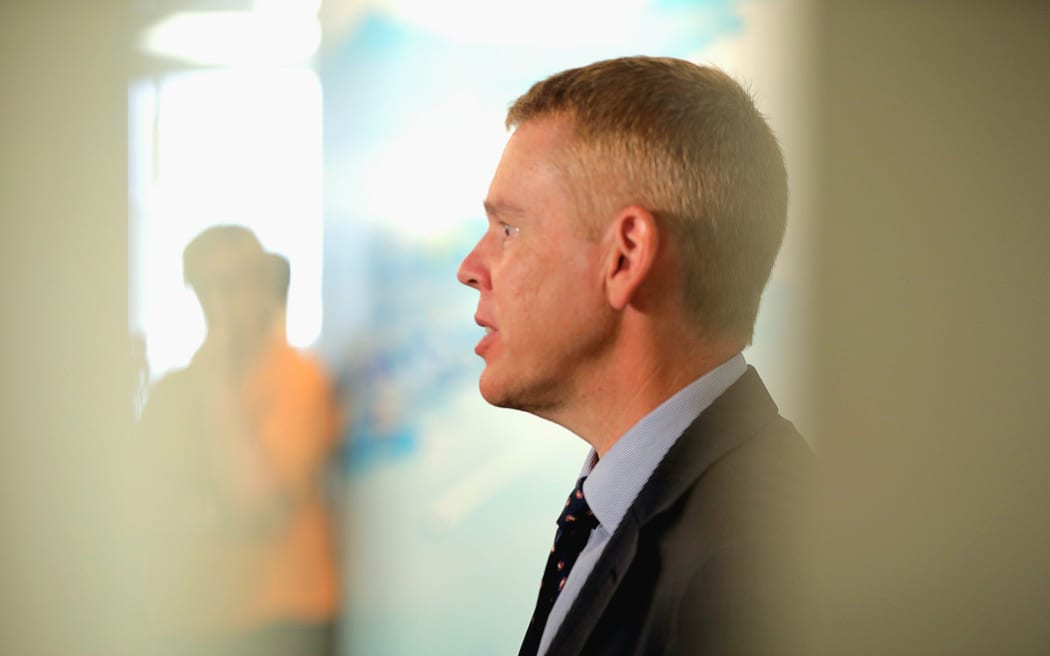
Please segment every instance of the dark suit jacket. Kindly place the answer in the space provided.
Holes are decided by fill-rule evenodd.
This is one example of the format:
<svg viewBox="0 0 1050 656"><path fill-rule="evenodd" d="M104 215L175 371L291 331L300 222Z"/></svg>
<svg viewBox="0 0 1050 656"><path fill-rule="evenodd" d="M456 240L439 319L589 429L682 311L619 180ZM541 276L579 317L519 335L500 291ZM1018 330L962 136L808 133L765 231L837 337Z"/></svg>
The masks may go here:
<svg viewBox="0 0 1050 656"><path fill-rule="evenodd" d="M782 417L755 370L751 368L692 423L660 463L618 527L546 652L551 656L575 655L784 653L795 638L792 617L801 580L795 541L799 510L803 508L814 456L793 425Z"/></svg>

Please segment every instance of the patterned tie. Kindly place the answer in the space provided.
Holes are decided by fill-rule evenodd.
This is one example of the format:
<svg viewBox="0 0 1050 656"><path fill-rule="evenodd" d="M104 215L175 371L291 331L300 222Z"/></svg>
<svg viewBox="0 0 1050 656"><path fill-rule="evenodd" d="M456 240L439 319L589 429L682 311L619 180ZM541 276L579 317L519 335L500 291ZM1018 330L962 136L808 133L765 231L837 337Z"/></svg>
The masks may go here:
<svg viewBox="0 0 1050 656"><path fill-rule="evenodd" d="M588 540L591 532L598 522L589 508L583 493L583 483L586 477L581 477L569 497L557 522L558 527L555 538L542 580L535 610L519 652L519 656L536 655L549 614L559 593L566 583L570 571Z"/></svg>

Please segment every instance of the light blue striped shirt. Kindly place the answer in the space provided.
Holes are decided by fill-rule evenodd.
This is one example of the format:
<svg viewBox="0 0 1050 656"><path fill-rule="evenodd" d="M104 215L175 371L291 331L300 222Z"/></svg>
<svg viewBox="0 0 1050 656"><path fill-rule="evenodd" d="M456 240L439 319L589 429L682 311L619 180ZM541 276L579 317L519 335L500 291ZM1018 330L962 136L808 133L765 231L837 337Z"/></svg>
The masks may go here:
<svg viewBox="0 0 1050 656"><path fill-rule="evenodd" d="M746 369L746 363L742 354L737 355L696 380L669 398L626 432L599 461L593 448L588 455L580 475L587 476L584 486L584 495L599 524L592 532L586 545L572 568L564 587L551 610L538 650L541 656L545 653L568 611L622 519L662 459L685 430L697 417L742 376Z"/></svg>

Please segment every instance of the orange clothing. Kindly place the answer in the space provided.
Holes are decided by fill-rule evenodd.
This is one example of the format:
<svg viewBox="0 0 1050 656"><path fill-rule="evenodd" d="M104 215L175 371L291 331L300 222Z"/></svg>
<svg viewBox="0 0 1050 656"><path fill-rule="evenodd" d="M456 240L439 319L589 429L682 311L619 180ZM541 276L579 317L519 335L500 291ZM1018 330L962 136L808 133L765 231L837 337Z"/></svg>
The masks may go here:
<svg viewBox="0 0 1050 656"><path fill-rule="evenodd" d="M286 344L279 343L269 350L246 380L243 393L245 415L254 420L260 447L274 477L276 495L288 505L283 525L256 539L239 542L233 549L233 556L258 565L244 587L244 621L294 618L311 622L332 619L336 611L338 586L332 525L323 503L319 477L336 436L338 416L328 381L320 365Z"/></svg>
<svg viewBox="0 0 1050 656"><path fill-rule="evenodd" d="M335 618L338 604L338 584L333 527L324 503L320 479L341 420L325 373L317 362L278 340L274 342L235 387L216 384L214 374L198 358L186 369L167 376L154 390L142 418L147 438L160 441L164 460L165 483L171 491L172 505L166 518L172 525L174 558L179 559L183 590L175 592L176 623L198 632L248 630L273 621L327 622Z"/></svg>

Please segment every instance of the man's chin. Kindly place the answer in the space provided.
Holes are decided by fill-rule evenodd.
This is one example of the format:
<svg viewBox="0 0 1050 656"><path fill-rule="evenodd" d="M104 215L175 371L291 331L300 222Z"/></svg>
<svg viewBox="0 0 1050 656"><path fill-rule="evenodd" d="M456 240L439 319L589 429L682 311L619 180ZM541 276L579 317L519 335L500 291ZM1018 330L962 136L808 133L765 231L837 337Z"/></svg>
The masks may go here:
<svg viewBox="0 0 1050 656"><path fill-rule="evenodd" d="M504 381L500 381L491 376L486 376L487 372L483 372L479 384L479 390L484 400L490 404L497 407L522 411L534 414L541 414L553 404L544 400L542 394L538 394L524 385L511 385Z"/></svg>
<svg viewBox="0 0 1050 656"><path fill-rule="evenodd" d="M479 382L479 390L484 400L491 405L498 407L512 409L522 409L517 401L518 394L507 381L500 379L492 370L492 366L487 366L481 375Z"/></svg>
<svg viewBox="0 0 1050 656"><path fill-rule="evenodd" d="M484 372L479 382L479 390L484 400L491 405L504 408L517 409L512 400L512 395L508 393L506 387L486 379Z"/></svg>

